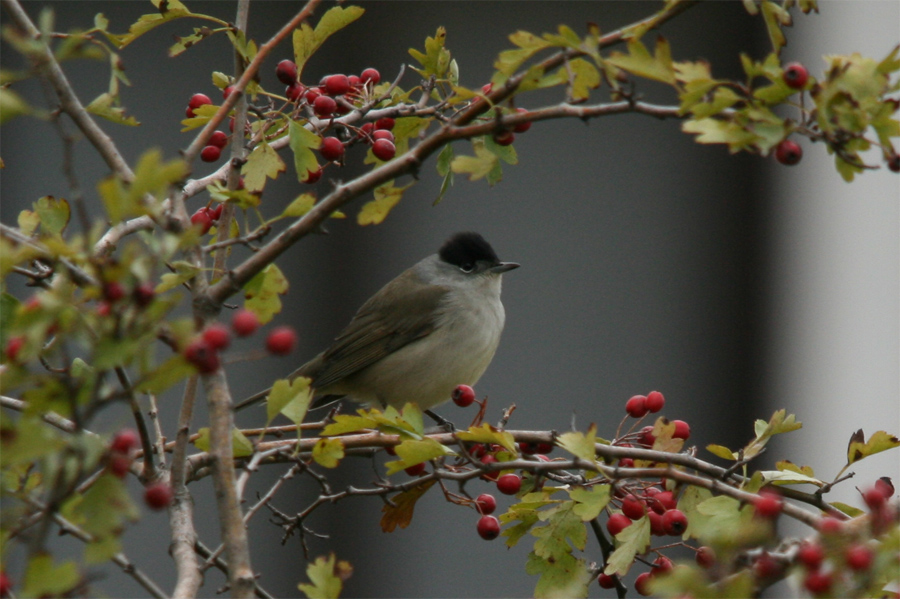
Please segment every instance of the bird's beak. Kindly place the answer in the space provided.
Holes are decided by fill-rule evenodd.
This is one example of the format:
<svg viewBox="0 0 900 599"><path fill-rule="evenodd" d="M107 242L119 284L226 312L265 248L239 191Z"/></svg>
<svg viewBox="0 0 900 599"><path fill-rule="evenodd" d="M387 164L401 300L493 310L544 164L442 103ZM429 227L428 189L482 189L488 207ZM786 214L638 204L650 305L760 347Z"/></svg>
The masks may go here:
<svg viewBox="0 0 900 599"><path fill-rule="evenodd" d="M520 264L512 262L502 262L495 266L490 268L490 272L497 274L501 274L514 269L519 268Z"/></svg>

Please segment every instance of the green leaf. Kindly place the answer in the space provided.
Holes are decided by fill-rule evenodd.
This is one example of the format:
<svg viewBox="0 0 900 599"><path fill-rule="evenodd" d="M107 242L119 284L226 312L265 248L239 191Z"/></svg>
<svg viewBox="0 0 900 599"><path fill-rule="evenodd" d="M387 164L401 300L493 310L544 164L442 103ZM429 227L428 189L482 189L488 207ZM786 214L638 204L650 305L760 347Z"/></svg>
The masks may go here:
<svg viewBox="0 0 900 599"><path fill-rule="evenodd" d="M381 528L383 532L393 532L398 525L401 528L406 528L411 522L414 512L415 503L437 482L435 480L431 480L395 495L390 498L390 503L386 502L382 509L382 517L380 523Z"/></svg>
<svg viewBox="0 0 900 599"><path fill-rule="evenodd" d="M436 165L437 171L443 178L440 190L438 196L433 202L433 206L441 202L446 193L453 184L453 173L451 169L451 163L454 157L454 153L451 145L447 144L443 149L438 156Z"/></svg>
<svg viewBox="0 0 900 599"><path fill-rule="evenodd" d="M419 439L421 440L411 439L405 440L396 446L395 450L400 460L386 462L387 474L390 475L415 465L440 457L448 455L457 455L453 451L434 440L429 438Z"/></svg>
<svg viewBox="0 0 900 599"><path fill-rule="evenodd" d="M159 10L162 5L165 9L155 13L142 15L139 20L131 25L127 34L113 34L106 32L105 27L101 30L110 42L116 47L121 49L134 41L142 35L162 24L175 19L189 16L204 17L204 15L194 15L178 0L151 0L154 6Z"/></svg>
<svg viewBox="0 0 900 599"><path fill-rule="evenodd" d="M844 513L853 518L863 515L865 512L860 509L841 502L831 502L831 506L839 510Z"/></svg>
<svg viewBox="0 0 900 599"><path fill-rule="evenodd" d="M736 499L726 496L714 496L701 501L685 513L689 524L685 536L699 539L703 544L716 544L722 542L728 537L735 538L739 530L751 515L752 509L745 513L741 511L741 503Z"/></svg>
<svg viewBox="0 0 900 599"><path fill-rule="evenodd" d="M589 488L579 487L574 488L569 492L570 496L576 503L574 509L574 513L580 517L582 521L586 522L597 518L604 508L608 505L610 498L610 485L605 484L601 485L595 485Z"/></svg>
<svg viewBox="0 0 900 599"><path fill-rule="evenodd" d="M413 185L413 182L402 187L395 187L392 180L378 187L374 191L375 199L364 204L359 213L357 219L359 225L364 226L374 224L381 224L390 212L402 198L403 192Z"/></svg>
<svg viewBox="0 0 900 599"><path fill-rule="evenodd" d="M135 387L139 392L150 394L160 394L196 372L195 367L190 364L181 354L177 354L170 357L158 367L138 381Z"/></svg>
<svg viewBox="0 0 900 599"><path fill-rule="evenodd" d="M774 51L778 54L787 41L781 29L783 26L792 26L792 19L789 12L771 0L763 0L761 7L763 16Z"/></svg>
<svg viewBox="0 0 900 599"><path fill-rule="evenodd" d="M484 144L486 149L508 164L514 165L518 163L518 158L515 148L511 145L503 146L498 144L494 141L492 136L486 136L484 139Z"/></svg>
<svg viewBox="0 0 900 599"><path fill-rule="evenodd" d="M117 124L132 126L136 126L141 124L132 116L127 116L124 108L117 106L118 102L118 98L108 93L103 93L84 108L89 112Z"/></svg>
<svg viewBox="0 0 900 599"><path fill-rule="evenodd" d="M573 455L588 462L593 463L596 461L596 451L595 446L597 442L596 431L596 424L592 423L586 433L581 433L576 431L565 433L559 436L557 443L558 445Z"/></svg>
<svg viewBox="0 0 900 599"><path fill-rule="evenodd" d="M848 447L847 455L848 457L848 465L856 462L874 454L900 446L900 439L884 431L877 431L871 435L868 441L863 442L864 436L860 428L858 433L852 437Z"/></svg>
<svg viewBox="0 0 900 599"><path fill-rule="evenodd" d="M801 473L789 471L759 471L762 476L764 481L768 483L781 484L796 484L809 483L821 487L825 485L823 481Z"/></svg>
<svg viewBox="0 0 900 599"><path fill-rule="evenodd" d="M447 73L450 62L450 52L445 48L446 34L446 29L438 26L435 36L426 38L424 53L414 49L410 48L409 53L415 60L419 62L422 68L412 68L423 77L427 78L433 75L438 79L442 79L446 78Z"/></svg>
<svg viewBox="0 0 900 599"><path fill-rule="evenodd" d="M171 264L177 272L164 274L160 277L161 281L155 288L155 293L159 294L179 286L193 278L198 273L200 269L185 261L176 261Z"/></svg>
<svg viewBox="0 0 900 599"><path fill-rule="evenodd" d="M267 419L267 426L279 414L283 414L296 424L302 423L312 399L311 379L304 377L298 377L291 381L284 379L279 379L273 385L266 399ZM300 433L298 427L298 439Z"/></svg>
<svg viewBox="0 0 900 599"><path fill-rule="evenodd" d="M101 564L108 561L114 556L121 551L121 541L115 536L107 536L88 543L85 547L84 559L86 564L91 565Z"/></svg>
<svg viewBox="0 0 900 599"><path fill-rule="evenodd" d="M262 325L271 321L275 314L281 312L282 304L279 295L286 294L289 288L289 282L277 265L273 263L267 266L253 277L244 287L244 294L245 300L244 307L257 315Z"/></svg>
<svg viewBox="0 0 900 599"><path fill-rule="evenodd" d="M21 418L14 424L6 417L1 423L3 433L0 437L0 457L4 469L19 464L25 464L58 451L65 446L65 442L54 434L49 425L38 419L36 415L29 415Z"/></svg>
<svg viewBox="0 0 900 599"><path fill-rule="evenodd" d="M593 64L581 58L570 60L568 66L572 76L571 85L571 99L576 102L586 101L589 98L590 90L599 87L601 81L599 72Z"/></svg>
<svg viewBox="0 0 900 599"><path fill-rule="evenodd" d="M317 24L314 30L305 22L293 32L292 37L294 57L298 70L298 74L302 74L304 66L308 60L328 37L358 19L365 12L363 8L356 6L350 6L346 7L336 6L325 12Z"/></svg>
<svg viewBox="0 0 900 599"><path fill-rule="evenodd" d="M606 59L610 64L638 76L674 85L676 81L674 68L669 45L666 39L661 36L658 37L654 55L652 56L642 42L636 39L629 41L627 46L628 54L624 56L621 52L616 52Z"/></svg>
<svg viewBox="0 0 900 599"><path fill-rule="evenodd" d="M125 482L112 474L105 473L81 496L66 504L63 509L64 515L94 537L101 539L111 535L119 535L127 523L138 519L141 513L132 502Z"/></svg>
<svg viewBox="0 0 900 599"><path fill-rule="evenodd" d="M286 171L286 165L274 149L263 140L250 154L241 169L246 189L252 192L262 192L266 183L266 178L276 179L279 173Z"/></svg>
<svg viewBox="0 0 900 599"><path fill-rule="evenodd" d="M723 459L733 461L737 459L738 455L734 452L727 448L721 445L713 444L709 444L706 448L709 452Z"/></svg>
<svg viewBox="0 0 900 599"><path fill-rule="evenodd" d="M786 410L782 409L773 414L769 422L758 420L755 423L756 438L747 445L744 451L744 458L749 459L756 456L767 443L770 438L774 435L793 431L802 428L802 424L795 421L795 415L786 415Z"/></svg>
<svg viewBox="0 0 900 599"><path fill-rule="evenodd" d="M378 422L374 417L366 413L366 410L358 410L358 415L352 415L336 414L334 417L334 423L325 426L319 435L324 436L333 436L373 429L377 428Z"/></svg>
<svg viewBox="0 0 900 599"><path fill-rule="evenodd" d="M509 40L520 48L515 50L506 50L501 52L494 64L494 68L508 77L513 75L524 62L530 58L536 53L543 49L552 46L549 42L528 32L520 30L510 35Z"/></svg>
<svg viewBox="0 0 900 599"><path fill-rule="evenodd" d="M321 438L315 444L312 451L313 460L320 465L326 468L334 468L338 466L341 459L345 456L344 446L341 440L337 438Z"/></svg>
<svg viewBox="0 0 900 599"><path fill-rule="evenodd" d="M311 172L313 173L318 171L319 167L316 157L312 150L317 149L321 146L322 138L318 135L308 130L298 122L290 119L288 123L289 131L289 144L294 156L294 163L295 171L300 182L305 182Z"/></svg>
<svg viewBox="0 0 900 599"><path fill-rule="evenodd" d="M68 202L64 199L57 199L52 196L43 196L34 203L34 208L40 219L41 227L42 231L55 236L59 236L68 224L70 217L70 208Z"/></svg>
<svg viewBox="0 0 900 599"><path fill-rule="evenodd" d="M30 114L33 110L22 97L12 90L3 86L0 90L0 126L15 117Z"/></svg>
<svg viewBox="0 0 900 599"><path fill-rule="evenodd" d="M617 546L615 550L610 556L604 572L609 575L616 574L623 577L627 573L634 561L636 555L643 552L650 543L650 524L649 519L646 515L632 523L616 535Z"/></svg>
<svg viewBox="0 0 900 599"><path fill-rule="evenodd" d="M531 552L526 563L526 573L533 575L540 575L540 579L536 585L534 595L538 599L586 597L591 578L585 562L581 559L577 559L570 554L564 554L551 562Z"/></svg>
<svg viewBox="0 0 900 599"><path fill-rule="evenodd" d="M25 573L21 593L22 597L59 597L67 595L77 586L81 584L81 575L75 562L67 561L55 566L52 555L44 553L39 553L28 562Z"/></svg>
<svg viewBox="0 0 900 599"><path fill-rule="evenodd" d="M233 457L244 457L252 455L254 451L252 442L237 428L233 428L231 436ZM210 430L207 426L197 430L198 436L193 442L194 446L203 451L210 451Z"/></svg>
<svg viewBox="0 0 900 599"><path fill-rule="evenodd" d="M517 454L517 445L513 436L509 433L495 428L487 423L483 423L480 427L471 426L468 430L457 433L457 437L461 440L465 441L485 443L494 443L500 445L512 454Z"/></svg>
<svg viewBox="0 0 900 599"><path fill-rule="evenodd" d="M452 159L450 166L453 173L462 174L468 174L470 181L475 181L485 177L494 169L499 166L499 160L497 156L485 148L483 143L476 143L473 141L473 149L476 156L458 156Z"/></svg>
<svg viewBox="0 0 900 599"><path fill-rule="evenodd" d="M252 208L258 206L261 202L260 194L243 189L229 190L223 181L214 181L206 187L212 199L221 202L229 202L242 209Z"/></svg>
<svg viewBox="0 0 900 599"><path fill-rule="evenodd" d="M335 599L339 597L342 590L343 581L350 577L352 573L352 566L346 561L337 561L335 556L332 552L327 558L320 556L315 561L307 566L307 575L312 584L300 583L297 587L310 599Z"/></svg>
<svg viewBox="0 0 900 599"><path fill-rule="evenodd" d="M530 533L537 538L534 547L534 552L541 557L549 558L571 553L572 547L583 551L587 540L587 532L581 517L575 511L576 503L572 501L565 501L539 513L539 520L545 522L546 525L534 527Z"/></svg>

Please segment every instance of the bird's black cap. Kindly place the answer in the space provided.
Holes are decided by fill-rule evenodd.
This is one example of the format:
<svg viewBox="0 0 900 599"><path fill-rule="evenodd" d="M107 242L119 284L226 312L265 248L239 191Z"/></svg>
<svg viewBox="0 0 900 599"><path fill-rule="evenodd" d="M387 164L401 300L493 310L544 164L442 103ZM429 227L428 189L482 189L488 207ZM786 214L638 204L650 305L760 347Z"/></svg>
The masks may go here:
<svg viewBox="0 0 900 599"><path fill-rule="evenodd" d="M460 267L471 268L477 262L482 261L492 265L500 264L499 259L491 246L480 234L473 232L460 232L449 238L439 250L439 258L445 262Z"/></svg>

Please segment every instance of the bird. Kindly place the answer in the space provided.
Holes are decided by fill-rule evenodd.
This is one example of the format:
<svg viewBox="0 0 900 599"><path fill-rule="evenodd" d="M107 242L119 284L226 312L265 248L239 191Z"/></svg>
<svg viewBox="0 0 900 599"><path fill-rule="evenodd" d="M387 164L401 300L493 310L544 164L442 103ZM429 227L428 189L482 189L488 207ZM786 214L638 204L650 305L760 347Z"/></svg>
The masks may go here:
<svg viewBox="0 0 900 599"><path fill-rule="evenodd" d="M364 303L330 346L289 375L289 379L309 377L313 393L312 407L319 407L346 397L369 407L385 408L389 406L399 409L411 402L425 412L449 400L459 384L474 386L488 367L497 349L505 322L505 311L500 298L502 275L521 266L513 262L501 262L490 244L477 232L459 232L447 239L436 253L423 259L394 278ZM266 397L268 388L235 405L235 411L254 404Z"/></svg>

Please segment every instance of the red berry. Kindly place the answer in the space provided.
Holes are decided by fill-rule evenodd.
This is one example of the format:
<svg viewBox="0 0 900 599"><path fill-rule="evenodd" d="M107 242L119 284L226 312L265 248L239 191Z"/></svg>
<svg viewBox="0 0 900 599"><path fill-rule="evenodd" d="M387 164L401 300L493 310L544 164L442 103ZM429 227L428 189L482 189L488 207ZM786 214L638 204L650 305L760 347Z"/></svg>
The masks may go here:
<svg viewBox="0 0 900 599"><path fill-rule="evenodd" d="M673 434L673 438L678 438L686 440L690 437L690 428L689 424L684 421L680 420L675 420L671 421L675 424L675 430Z"/></svg>
<svg viewBox="0 0 900 599"><path fill-rule="evenodd" d="M625 498L622 502L621 508L624 515L625 515L632 520L637 520L644 516L646 512L646 507L643 501L633 495Z"/></svg>
<svg viewBox="0 0 900 599"><path fill-rule="evenodd" d="M210 137L207 143L210 146L214 146L219 148L223 148L227 145L228 141L228 136L223 132L219 131L215 131Z"/></svg>
<svg viewBox="0 0 900 599"><path fill-rule="evenodd" d="M319 88L308 88L304 95L307 102L311 107L317 98L323 94Z"/></svg>
<svg viewBox="0 0 900 599"><path fill-rule="evenodd" d="M754 514L762 518L769 519L774 519L780 514L783 507L783 502L779 495L770 491L768 492L764 491L754 500Z"/></svg>
<svg viewBox="0 0 900 599"><path fill-rule="evenodd" d="M874 559L874 553L867 545L859 544L855 544L846 549L845 560L848 566L855 571L867 571L871 566Z"/></svg>
<svg viewBox="0 0 900 599"><path fill-rule="evenodd" d="M518 474L508 473L510 474L505 474L499 477L497 481L497 487L500 492L507 495L514 495L520 491L522 481Z"/></svg>
<svg viewBox="0 0 900 599"><path fill-rule="evenodd" d="M227 100L227 99L234 91L234 86L232 85L228 85L230 86L226 86L223 90L223 100Z"/></svg>
<svg viewBox="0 0 900 599"><path fill-rule="evenodd" d="M672 536L679 536L683 534L687 527L687 519L683 512L677 509L672 509L663 514L662 523L666 534Z"/></svg>
<svg viewBox="0 0 900 599"><path fill-rule="evenodd" d="M132 429L123 429L114 436L110 444L111 451L123 454L127 454L133 449L137 448L140 444L140 437L136 431Z"/></svg>
<svg viewBox="0 0 900 599"><path fill-rule="evenodd" d="M363 124L360 128L358 132L357 139L364 139L368 141L371 140L375 125L371 122Z"/></svg>
<svg viewBox="0 0 900 599"><path fill-rule="evenodd" d="M806 68L801 64L797 62L794 62L787 65L783 72L783 79L786 85L794 89L802 89L806 85L809 76Z"/></svg>
<svg viewBox="0 0 900 599"><path fill-rule="evenodd" d="M873 486L862 493L863 500L871 511L875 511L881 508L887 499L882 489L877 486Z"/></svg>
<svg viewBox="0 0 900 599"><path fill-rule="evenodd" d="M809 542L802 545L797 554L797 559L809 570L817 570L821 565L825 557L825 552L820 544L813 542Z"/></svg>
<svg viewBox="0 0 900 599"><path fill-rule="evenodd" d="M624 468L629 468L634 467L634 460L631 458L621 458L618 462L618 466Z"/></svg>
<svg viewBox="0 0 900 599"><path fill-rule="evenodd" d="M292 102L296 102L303 96L307 89L300 83L295 81L286 87L285 92L285 96Z"/></svg>
<svg viewBox="0 0 900 599"><path fill-rule="evenodd" d="M395 119L388 117L383 117L375 120L375 130L392 130L395 125Z"/></svg>
<svg viewBox="0 0 900 599"><path fill-rule="evenodd" d="M651 534L655 536L663 536L666 534L665 529L663 523L663 516L655 511L650 511L648 514L651 526Z"/></svg>
<svg viewBox="0 0 900 599"><path fill-rule="evenodd" d="M642 395L635 395L628 400L625 405L626 412L633 418L638 418L642 417L648 413L646 405L646 397Z"/></svg>
<svg viewBox="0 0 900 599"><path fill-rule="evenodd" d="M328 96L317 96L313 103L313 109L316 115L322 117L330 117L337 109L337 104L335 100Z"/></svg>
<svg viewBox="0 0 900 599"><path fill-rule="evenodd" d="M833 577L831 572L816 571L808 572L804 580L804 587L810 592L815 595L819 595L826 594L831 588L833 581Z"/></svg>
<svg viewBox="0 0 900 599"><path fill-rule="evenodd" d="M781 565L767 552L762 552L753 563L753 572L756 577L760 579L768 579L776 577L781 573L782 569Z"/></svg>
<svg viewBox="0 0 900 599"><path fill-rule="evenodd" d="M654 427L649 425L644 427L640 431L640 436L638 440L638 443L648 448L652 448L655 442L656 438L653 433Z"/></svg>
<svg viewBox="0 0 900 599"><path fill-rule="evenodd" d="M132 460L129 456L121 454L114 454L109 458L108 467L109 472L118 478L124 478L130 470Z"/></svg>
<svg viewBox="0 0 900 599"><path fill-rule="evenodd" d="M103 296L106 301L110 303L114 303L119 301L125 297L125 291L123 286L118 281L111 281L104 284L102 290Z"/></svg>
<svg viewBox="0 0 900 599"><path fill-rule="evenodd" d="M201 373L208 374L213 372L219 368L220 364L217 352L203 338L197 338L190 342L184 351L184 356L186 360L197 368Z"/></svg>
<svg viewBox="0 0 900 599"><path fill-rule="evenodd" d="M714 551L709 546L701 546L698 550L695 557L696 563L703 568L708 569L714 564L716 556Z"/></svg>
<svg viewBox="0 0 900 599"><path fill-rule="evenodd" d="M221 216L224 207L224 203L218 203L214 208L210 209L210 216L213 221L218 222Z"/></svg>
<svg viewBox="0 0 900 599"><path fill-rule="evenodd" d="M889 170L896 173L900 172L900 154L895 153L888 158L887 163Z"/></svg>
<svg viewBox="0 0 900 599"><path fill-rule="evenodd" d="M378 84L380 81L380 75L379 71L373 68L368 68L363 70L359 77L360 83L366 84L370 82L374 85Z"/></svg>
<svg viewBox="0 0 900 599"><path fill-rule="evenodd" d="M497 463L497 459L494 455L490 454L484 454L480 459L481 463L486 465L494 463ZM493 472L489 472L482 475L483 479L491 481L497 481L499 474L498 470Z"/></svg>
<svg viewBox="0 0 900 599"><path fill-rule="evenodd" d="M279 62L276 67L276 76L280 82L286 85L289 85L296 81L298 72L296 64L292 61L286 59Z"/></svg>
<svg viewBox="0 0 900 599"><path fill-rule="evenodd" d="M378 129L373 132L371 136L373 140L386 139L389 141L394 142L395 138L391 131L384 129Z"/></svg>
<svg viewBox="0 0 900 599"><path fill-rule="evenodd" d="M201 160L205 162L214 162L220 159L221 153L221 148L213 145L207 145L202 149L201 154Z"/></svg>
<svg viewBox="0 0 900 599"><path fill-rule="evenodd" d="M199 228L202 234L206 234L210 229L212 225L212 218L210 212L207 208L204 207L197 210L191 217L191 223Z"/></svg>
<svg viewBox="0 0 900 599"><path fill-rule="evenodd" d="M190 98L188 106L187 115L189 117L195 116L195 109L199 108L200 106L213 104L210 98L204 94L199 93L195 94Z"/></svg>
<svg viewBox="0 0 900 599"><path fill-rule="evenodd" d="M406 468L405 471L409 476L419 476L425 472L426 466L424 462L422 462Z"/></svg>
<svg viewBox="0 0 900 599"><path fill-rule="evenodd" d="M308 170L306 177L304 181L308 184L313 184L319 181L322 175L322 168L319 168L315 171Z"/></svg>
<svg viewBox="0 0 900 599"><path fill-rule="evenodd" d="M457 406L466 407L472 404L475 399L475 393L471 386L465 385L458 385L452 393L452 400Z"/></svg>
<svg viewBox="0 0 900 599"><path fill-rule="evenodd" d="M643 572L637 576L635 580L634 586L637 593L643 596L649 596L651 592L649 588L649 585L651 577L651 572Z"/></svg>
<svg viewBox="0 0 900 599"><path fill-rule="evenodd" d="M607 530L612 536L616 536L620 532L630 525L632 521L628 517L621 513L611 514L607 522Z"/></svg>
<svg viewBox="0 0 900 599"><path fill-rule="evenodd" d="M652 564L656 567L650 572L655 575L658 574L663 574L671 571L675 568L672 560L664 556L659 556Z"/></svg>
<svg viewBox="0 0 900 599"><path fill-rule="evenodd" d="M484 515L479 520L477 524L477 530L479 535L486 540L492 540L498 537L500 533L500 524L497 518L491 515Z"/></svg>
<svg viewBox="0 0 900 599"><path fill-rule="evenodd" d="M329 161L335 161L341 158L344 153L344 147L341 141L335 137L325 137L322 141L319 151L323 158Z"/></svg>
<svg viewBox="0 0 900 599"><path fill-rule="evenodd" d="M388 161L394 157L396 153L396 148L393 142L386 139L379 139L374 142L372 147L373 155L377 157L379 160Z"/></svg>
<svg viewBox="0 0 900 599"><path fill-rule="evenodd" d="M482 94L487 95L491 92L493 87L493 83L488 83L484 85L481 87Z"/></svg>
<svg viewBox="0 0 900 599"><path fill-rule="evenodd" d="M286 326L282 326L271 331L268 336L266 342L266 346L268 351L276 355L286 355L292 352L295 347L297 340L297 336L295 332L292 328Z"/></svg>
<svg viewBox="0 0 900 599"><path fill-rule="evenodd" d="M545 442L541 442L536 445L535 453L543 455L549 454L553 451L554 445L551 443Z"/></svg>
<svg viewBox="0 0 900 599"><path fill-rule="evenodd" d="M343 95L350 91L351 87L350 82L347 76L342 74L336 74L326 78L324 82L324 88L326 93L332 96Z"/></svg>
<svg viewBox="0 0 900 599"><path fill-rule="evenodd" d="M514 133L523 133L529 130L532 125L532 122L528 121L517 124L513 128ZM517 108L516 111L518 113L528 113L527 109L521 108Z"/></svg>
<svg viewBox="0 0 900 599"><path fill-rule="evenodd" d="M785 165L795 165L801 161L803 153L802 149L796 142L786 139L781 142L776 146L775 153L775 157L778 162Z"/></svg>
<svg viewBox="0 0 900 599"><path fill-rule="evenodd" d="M510 145L514 142L515 138L515 134L511 131L504 131L502 132L494 133L492 137L494 142L498 145L502 146L506 146Z"/></svg>
<svg viewBox="0 0 900 599"><path fill-rule="evenodd" d="M677 505L677 501L672 491L662 491L653 495L653 499L656 505L652 508L662 514L667 511L676 509Z"/></svg>
<svg viewBox="0 0 900 599"><path fill-rule="evenodd" d="M233 330L238 337L245 337L251 335L259 328L260 324L258 317L253 311L242 309L234 314L231 325Z"/></svg>
<svg viewBox="0 0 900 599"><path fill-rule="evenodd" d="M843 533L844 525L840 520L830 516L825 516L819 521L818 528L819 532L825 535L835 535Z"/></svg>
<svg viewBox="0 0 900 599"><path fill-rule="evenodd" d="M144 498L146 503L151 509L160 510L167 508L172 503L173 497L173 491L169 485L161 482L146 486Z"/></svg>
<svg viewBox="0 0 900 599"><path fill-rule="evenodd" d="M616 584L615 578L606 574L602 573L598 577L598 583L600 587L606 589L610 589L615 588Z"/></svg>
<svg viewBox="0 0 900 599"><path fill-rule="evenodd" d="M355 89L359 88L362 84L360 77L355 75L351 75L348 77L351 87Z"/></svg>
<svg viewBox="0 0 900 599"><path fill-rule="evenodd" d="M97 315L104 317L109 316L112 310L111 306L108 302L104 301L99 303L96 310Z"/></svg>
<svg viewBox="0 0 900 599"><path fill-rule="evenodd" d="M220 323L215 323L204 329L202 336L205 341L215 350L224 350L230 345L230 333L227 327Z"/></svg>
<svg viewBox="0 0 900 599"><path fill-rule="evenodd" d="M654 413L659 412L664 407L665 401L663 394L657 391L651 391L646 397L646 406L649 412Z"/></svg>
<svg viewBox="0 0 900 599"><path fill-rule="evenodd" d="M142 283L135 287L132 293L135 304L139 307L145 307L151 303L155 295L155 288L149 283Z"/></svg>
<svg viewBox="0 0 900 599"><path fill-rule="evenodd" d="M483 515L490 515L495 511L497 506L496 500L492 495L484 493L478 496L475 501L476 509Z"/></svg>

